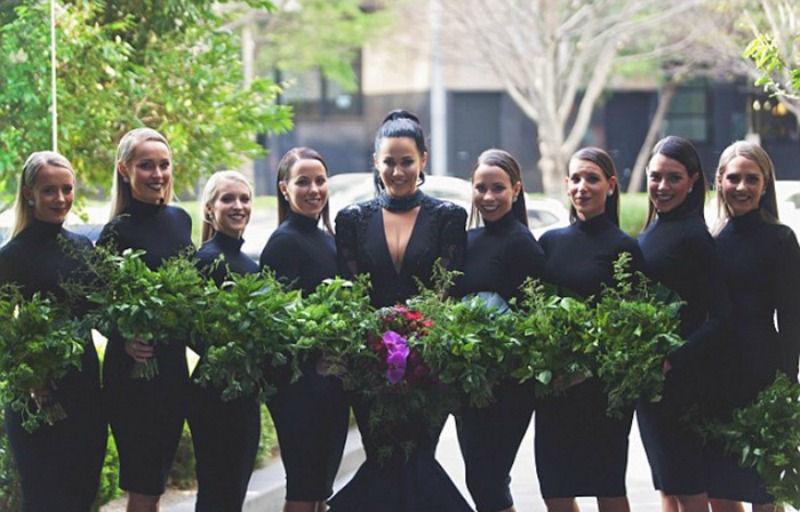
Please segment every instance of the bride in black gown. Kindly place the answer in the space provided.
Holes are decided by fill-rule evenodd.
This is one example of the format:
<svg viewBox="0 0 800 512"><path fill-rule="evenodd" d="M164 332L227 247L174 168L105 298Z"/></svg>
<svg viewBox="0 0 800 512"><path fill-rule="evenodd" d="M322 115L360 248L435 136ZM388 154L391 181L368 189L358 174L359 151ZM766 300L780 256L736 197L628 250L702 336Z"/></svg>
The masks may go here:
<svg viewBox="0 0 800 512"><path fill-rule="evenodd" d="M374 199L353 205L339 212L336 219L336 238L340 270L348 279L360 274L369 274L372 286L370 298L373 306L384 307L402 303L417 292L417 280L430 287L434 263L439 259L447 269L459 268L466 246L466 211L458 206L426 195L417 188L424 180L423 170L428 157L424 134L417 117L407 111L393 111L387 115L376 136L374 161L377 172L376 181L382 192ZM378 448L386 439L376 439L367 428L372 402L355 397L353 406L368 458L350 483L329 501L330 511L440 512L472 510L434 457L442 422L432 423L429 417L411 417L392 427L393 444L399 445L406 441L414 443L411 451L395 450L389 460L379 460Z"/></svg>

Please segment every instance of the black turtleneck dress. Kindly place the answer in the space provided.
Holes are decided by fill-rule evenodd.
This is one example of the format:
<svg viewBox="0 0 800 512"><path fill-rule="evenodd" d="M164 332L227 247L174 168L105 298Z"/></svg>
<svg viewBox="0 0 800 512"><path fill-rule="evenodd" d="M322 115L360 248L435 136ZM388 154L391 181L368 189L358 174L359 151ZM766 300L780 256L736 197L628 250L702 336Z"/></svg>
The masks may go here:
<svg viewBox="0 0 800 512"><path fill-rule="evenodd" d="M5 407L5 425L22 486L22 510L26 512L40 512L60 510L88 511L96 497L105 450L108 427L102 406L98 357L91 338L86 338L81 370L74 369L50 390L53 402L61 404L68 417L51 425L42 425L31 434L22 427L21 414ZM15 283L21 286L25 296L30 297L37 292L49 294L59 300L64 300L65 294L60 285L65 280L82 278L83 265L79 257L70 251L92 251L92 244L86 237L66 231L61 225L33 220L24 230L0 249L0 283ZM71 249L65 254L64 245Z"/></svg>
<svg viewBox="0 0 800 512"><path fill-rule="evenodd" d="M104 360L103 381L110 423L120 458L120 487L128 491L151 496L158 496L164 492L166 480L181 436L187 411L189 377L185 351L187 340L172 340L154 345L160 373L151 380L130 377L135 361L125 352L123 339L117 333L109 337ZM149 268L156 269L164 260L192 251L191 230L191 219L185 211L173 206L148 204L131 198L130 204L104 227L97 244L104 245L120 253L127 248L144 250L143 261Z"/></svg>
<svg viewBox="0 0 800 512"><path fill-rule="evenodd" d="M758 209L729 220L716 239L733 311L729 343L721 354L716 373L725 392L724 400L728 411L751 404L759 393L773 382L778 371L785 374L793 381L797 380L800 343L800 249L795 235L788 226L768 221ZM763 483L754 468L741 468L735 455L723 455L721 450L715 450L711 458L712 469L709 490L709 497L763 504L772 503L775 499L765 491Z"/></svg>
<svg viewBox="0 0 800 512"><path fill-rule="evenodd" d="M567 389L565 396L542 399L537 402L535 421L535 450L537 469L542 494L545 499L568 498L580 496L621 497L626 495L625 476L628 454L628 438L632 421L633 408L625 412L620 419L609 418L606 412L607 397L603 390L604 385L597 377L592 377ZM632 254L632 270L642 270L643 262L641 252L635 240L625 234L604 214L586 221L578 220L568 227L546 232L539 240L546 257L544 280L558 287L560 292L583 297L599 295L603 284L613 285L613 263L623 251Z"/></svg>
<svg viewBox="0 0 800 512"><path fill-rule="evenodd" d="M254 469L260 437L260 405L255 397L242 397L229 401L222 401L220 389L192 384L192 398L188 416L194 447L198 485L196 512L236 511L242 508L250 478ZM241 275L258 272L260 267L253 259L241 252L242 240L217 231L197 252L198 268L219 286L233 274ZM202 355L198 365L204 364Z"/></svg>
<svg viewBox="0 0 800 512"><path fill-rule="evenodd" d="M695 403L706 409L711 405L713 383L709 379L709 369L715 365L720 343L723 343L730 315L730 307L715 243L706 226L702 213L689 212L690 205L686 202L670 212L661 214L639 237L639 243L645 258L647 276L677 293L684 302L680 312L681 336L686 340L684 345L668 356L672 369L667 373L661 402L637 404L637 418L642 439L650 465L655 488L668 494L691 495L707 492L707 454L702 440L686 428L681 419L688 404Z"/></svg>
<svg viewBox="0 0 800 512"><path fill-rule="evenodd" d="M494 391L496 401L485 408L466 408L457 418L458 439L465 464L467 485L479 512L496 512L514 506L510 490L510 472L533 413L535 391L532 382L521 384L508 381L500 384ZM468 231L468 241L462 276L458 278L453 295L459 297L478 292L495 292L507 302L514 298L521 299L520 285L528 278L541 279L544 268L544 252L526 226L520 222L510 212L495 222L483 221L486 226Z"/></svg>
<svg viewBox="0 0 800 512"><path fill-rule="evenodd" d="M426 286L430 286L434 263L441 258L447 269L461 270L467 239L465 227L467 215L464 209L452 203L428 196L418 191L418 212L398 273L389 251L383 219L383 204L393 205L393 199L386 196L355 204L339 212L336 219L336 238L341 272L347 278L368 273L372 284L371 297L372 306L379 308L401 304L417 293L416 277ZM471 510L468 504L435 458L435 451L443 424L432 424L427 416L409 417L406 421L392 426L393 455L386 461L380 464L378 451L380 442L369 433L368 424L373 403L354 394L353 408L366 454L366 460L351 481L329 501L331 512L378 510L385 512L459 512ZM414 447L407 454L399 447L404 442ZM394 211L409 211L414 203L402 205Z"/></svg>
<svg viewBox="0 0 800 512"><path fill-rule="evenodd" d="M334 481L342 458L349 422L349 406L339 379L331 376L323 377L316 370L317 358L311 357L301 363L302 375L296 382L279 384L277 393L267 403L276 428L282 461L286 472L286 501L324 501L332 494ZM318 220L289 211L285 220L270 237L261 255L260 265L273 271L279 280L307 295L313 292L322 281L337 276L336 250L333 235L318 228Z"/></svg>

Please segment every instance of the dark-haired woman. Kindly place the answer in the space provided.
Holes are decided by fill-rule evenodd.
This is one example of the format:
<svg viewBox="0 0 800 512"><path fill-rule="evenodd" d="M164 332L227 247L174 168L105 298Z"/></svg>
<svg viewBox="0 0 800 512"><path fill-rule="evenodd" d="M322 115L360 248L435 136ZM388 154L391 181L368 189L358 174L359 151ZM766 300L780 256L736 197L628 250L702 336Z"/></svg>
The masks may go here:
<svg viewBox="0 0 800 512"><path fill-rule="evenodd" d="M280 382L277 394L267 402L276 428L287 480L284 512L313 512L325 510L325 501L332 493L332 486L341 461L348 428L349 406L339 380L334 377L323 377L317 371L317 358L311 357L301 363L302 377L294 383ZM274 271L277 278L305 295L312 293L323 280L336 276L338 272L335 243L329 219L328 198L328 170L323 158L313 149L301 147L289 150L280 161L277 175L279 227L271 236L261 255L261 265ZM325 229L319 229L320 220Z"/></svg>
<svg viewBox="0 0 800 512"><path fill-rule="evenodd" d="M519 165L511 155L499 149L489 149L479 156L472 174L472 222L476 227L468 232L468 242L462 275L458 279L453 294L459 296L482 292L494 292L508 302L513 298L521 299L520 285L528 278L540 278L544 267L544 253L529 230L524 192ZM510 492L510 471L534 411L534 391L532 383L519 384L508 381L501 383L494 391L495 401L485 408L467 408L457 417L458 437L465 464L467 485L479 512L514 512L513 499ZM483 227L477 227L482 220Z"/></svg>
<svg viewBox="0 0 800 512"><path fill-rule="evenodd" d="M793 382L797 381L800 341L800 248L793 230L778 222L774 167L767 153L760 147L745 141L738 141L729 146L721 155L717 171L718 222L720 229L716 240L733 310L730 336L731 342L722 353L716 368L728 414L734 409L750 405L761 391L770 386L779 371ZM734 512L741 509L739 501L750 502L754 512L765 512L779 510L754 467L741 468L737 456L714 449L711 458L709 494L714 512Z"/></svg>
<svg viewBox="0 0 800 512"><path fill-rule="evenodd" d="M372 286L371 301L375 307L384 307L402 303L417 292L416 279L430 287L434 265L438 260L448 269L458 268L462 262L466 245L466 212L456 205L427 196L418 187L424 179L423 171L428 154L423 130L416 116L406 111L392 111L384 120L376 136L374 158L380 192L377 198L353 205L339 212L336 219L337 231L336 236L341 273L349 277L369 273ZM378 461L378 446L367 432L370 404L357 399L354 408L368 459L350 483L329 502L333 511L378 510L389 512L469 511L468 505L433 457L442 424L430 425L430 418L416 417L393 429L395 443L411 442L415 445L407 459L401 450L395 450L390 460L381 465Z"/></svg>
<svg viewBox="0 0 800 512"><path fill-rule="evenodd" d="M595 376L568 387L565 396L539 400L535 420L535 455L541 490L549 512L574 512L577 508L575 496L596 496L600 512L629 511L625 482L629 435L634 408L625 412L620 419L611 418L606 414L607 401L602 382ZM604 285L613 285L613 263L623 251L631 254L633 270L641 269L643 264L641 253L635 241L619 229L619 191L614 163L606 152L597 148L583 148L570 158L567 184L572 223L569 227L545 232L540 241L546 257L544 280L571 294L583 297L597 296Z"/></svg>
<svg viewBox="0 0 800 512"><path fill-rule="evenodd" d="M182 433L187 411L189 379L185 350L187 340L173 340L155 345L136 339L123 339L116 334L109 337L104 361L103 382L108 405L110 423L120 458L120 487L128 492L128 512L156 512ZM169 204L172 196L172 165L170 148L165 138L156 131L148 128L137 128L127 133L119 143L114 174L112 218L100 234L97 245L105 245L120 253L127 248L144 250L143 261L149 268L156 269L167 259L194 251L191 236L191 217L183 210ZM145 362L152 357L158 357L159 374L150 380L132 377L133 364Z"/></svg>
<svg viewBox="0 0 800 512"><path fill-rule="evenodd" d="M237 511L242 509L249 481L254 468L260 437L260 405L254 396L245 396L229 401L222 400L220 389L193 385L191 404L188 417L195 454L198 485L196 512ZM233 274L241 275L258 272L260 267L253 259L240 251L243 243L242 235L250 219L253 194L251 185L243 175L236 171L226 170L214 173L207 182L202 193L201 210L202 226L201 235L202 247L197 251L198 267L219 286ZM205 363L201 353L200 366Z"/></svg>
<svg viewBox="0 0 800 512"><path fill-rule="evenodd" d="M5 425L21 483L23 512L46 512L60 510L90 512L97 493L104 456L108 429L101 402L98 357L91 338L87 336L80 368L72 370L50 389L32 390L39 403L56 403L62 406L68 417L51 425L43 425L31 433L23 428L21 414L8 406L5 410ZM75 177L71 164L60 154L48 151L32 153L24 164L17 192L15 208L16 217L10 240L0 250L0 284L16 283L27 298L38 292L62 301L67 296L61 286L64 280L81 278L85 268L77 256L78 252L92 249L92 244L86 237L64 230L63 225L71 208L75 194Z"/></svg>
<svg viewBox="0 0 800 512"><path fill-rule="evenodd" d="M637 407L637 416L655 487L661 492L663 511L699 512L707 510L707 457L702 441L682 424L681 417L686 404L706 402L710 392L707 376L718 343L722 340L730 309L715 244L705 224L703 210L706 186L698 153L690 142L679 137L669 136L658 142L652 150L647 169L650 205L647 225L638 240L644 255L647 275L677 293L684 302L680 312L681 334L687 343L669 355L664 364L666 378L662 400L656 403L640 403Z"/></svg>

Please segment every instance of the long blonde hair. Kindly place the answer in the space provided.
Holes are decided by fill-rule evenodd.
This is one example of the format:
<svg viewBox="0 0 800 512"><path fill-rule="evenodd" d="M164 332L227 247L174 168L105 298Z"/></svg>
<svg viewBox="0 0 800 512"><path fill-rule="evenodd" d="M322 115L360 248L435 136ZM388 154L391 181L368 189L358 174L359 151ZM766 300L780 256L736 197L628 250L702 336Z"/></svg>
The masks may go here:
<svg viewBox="0 0 800 512"><path fill-rule="evenodd" d="M759 206L767 219L773 222L779 222L779 218L775 187L775 175L774 166L770 158L764 149L757 145L748 141L736 141L727 147L721 154L716 174L717 219L714 231L718 232L727 223L731 216L723 197L722 189L719 183L727 167L733 159L740 156L750 160L758 166L763 175L765 183L765 190L759 201Z"/></svg>
<svg viewBox="0 0 800 512"><path fill-rule="evenodd" d="M146 127L134 129L126 133L119 142L114 168L114 174L112 190L112 200L111 219L119 214L129 205L131 198L131 186L129 182L125 181L119 171L120 164L128 166L133 155L134 150L139 143L146 141L155 141L163 143L168 149L171 158L171 149L165 137L155 130ZM164 203L169 203L172 198L173 182L171 178L165 189Z"/></svg>
<svg viewBox="0 0 800 512"><path fill-rule="evenodd" d="M212 238L216 231L211 218L209 218L209 209L218 197L219 188L222 183L227 180L239 182L245 184L249 191L251 199L254 195L252 186L245 176L238 171L232 170L222 170L211 175L205 185L201 196L200 209L200 215L202 220L201 235L201 244Z"/></svg>
<svg viewBox="0 0 800 512"><path fill-rule="evenodd" d="M32 190L39 171L46 166L51 166L60 167L68 170L72 173L74 179L74 171L71 164L65 157L58 153L51 151L41 151L32 153L25 162L18 184L14 207L15 213L15 221L9 239L9 241L15 237L27 227L31 222L33 218L33 207L30 205L25 197L25 190Z"/></svg>

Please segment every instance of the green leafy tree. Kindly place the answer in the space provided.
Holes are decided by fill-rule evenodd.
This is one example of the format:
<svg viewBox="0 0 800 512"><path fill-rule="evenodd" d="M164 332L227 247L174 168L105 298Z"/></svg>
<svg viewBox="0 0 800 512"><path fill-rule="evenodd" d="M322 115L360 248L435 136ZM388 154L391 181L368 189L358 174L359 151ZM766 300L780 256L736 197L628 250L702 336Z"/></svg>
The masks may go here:
<svg viewBox="0 0 800 512"><path fill-rule="evenodd" d="M172 145L177 188L187 190L199 177L223 166L236 166L243 158L259 156L263 151L252 134L286 130L291 127L291 109L276 103L280 89L268 79L258 77L244 87L238 36L223 27L230 20L216 10L212 2L187 0L103 2L88 0L72 0L59 6L57 20L58 72L58 149L70 159L82 184L100 190L109 187L116 143L125 132L138 126L149 126L163 132ZM0 66L4 71L0 79L0 191L6 206L10 201L19 169L29 152L51 148L49 20L49 2L24 0L0 29ZM251 0L248 5L265 9L273 5L265 0Z"/></svg>

